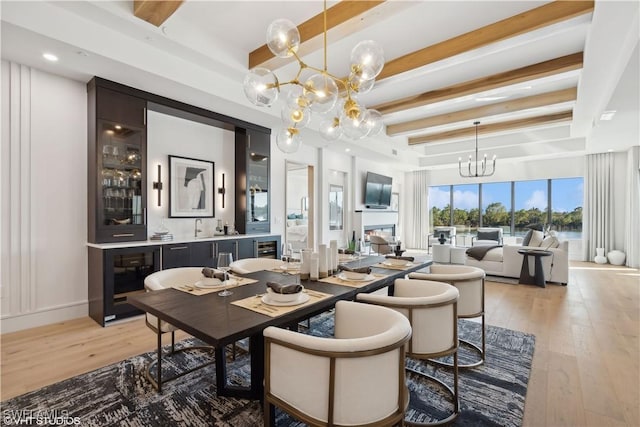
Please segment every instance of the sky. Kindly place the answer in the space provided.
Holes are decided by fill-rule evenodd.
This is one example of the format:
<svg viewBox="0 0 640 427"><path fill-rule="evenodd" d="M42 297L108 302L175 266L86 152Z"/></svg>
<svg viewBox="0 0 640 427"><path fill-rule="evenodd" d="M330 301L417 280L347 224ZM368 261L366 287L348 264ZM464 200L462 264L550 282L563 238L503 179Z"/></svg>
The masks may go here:
<svg viewBox="0 0 640 427"><path fill-rule="evenodd" d="M570 212L583 204L583 178L552 179L552 207L555 212ZM519 181L515 183L515 210L528 209L536 207L541 210L545 210L547 206L547 180L537 180L533 181ZM500 202L509 210L511 194L511 183L507 182L483 184L483 209L491 203ZM466 210L477 208L478 204L478 184L473 184L454 186L454 207ZM438 187L430 187L430 206L436 206L442 208L448 204L450 200L449 192L450 186L440 186Z"/></svg>

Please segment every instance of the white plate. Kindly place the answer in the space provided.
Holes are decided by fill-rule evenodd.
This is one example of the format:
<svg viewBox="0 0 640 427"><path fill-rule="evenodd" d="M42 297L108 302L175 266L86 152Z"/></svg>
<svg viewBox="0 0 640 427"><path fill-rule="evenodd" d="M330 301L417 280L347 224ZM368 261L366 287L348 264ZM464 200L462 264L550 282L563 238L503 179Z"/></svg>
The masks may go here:
<svg viewBox="0 0 640 427"><path fill-rule="evenodd" d="M288 263L280 266L280 269L287 271L298 270L300 270L300 263Z"/></svg>
<svg viewBox="0 0 640 427"><path fill-rule="evenodd" d="M194 287L202 289L213 288L221 286L223 282L216 278L205 278L195 283ZM230 283L223 283L225 284L229 284Z"/></svg>
<svg viewBox="0 0 640 427"><path fill-rule="evenodd" d="M343 273L339 273L337 277L342 280L349 281L369 281L375 279L375 275L374 277L372 274L369 274L360 279L351 278L347 278Z"/></svg>
<svg viewBox="0 0 640 427"><path fill-rule="evenodd" d="M307 293L300 292L298 298L292 301L286 302L278 302L270 300L269 294L263 295L261 299L263 303L267 305L278 306L290 306L302 304L308 301L310 297Z"/></svg>
<svg viewBox="0 0 640 427"><path fill-rule="evenodd" d="M381 264L388 266L393 266L397 267L406 266L410 266L413 264L410 262L405 262L404 264L389 262L390 261L386 261Z"/></svg>

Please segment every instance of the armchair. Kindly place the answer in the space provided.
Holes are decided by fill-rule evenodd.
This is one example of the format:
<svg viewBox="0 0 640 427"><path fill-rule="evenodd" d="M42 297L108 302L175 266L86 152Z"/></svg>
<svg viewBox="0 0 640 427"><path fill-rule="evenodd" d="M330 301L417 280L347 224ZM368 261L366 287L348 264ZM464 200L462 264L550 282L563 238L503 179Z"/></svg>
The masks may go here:
<svg viewBox="0 0 640 427"><path fill-rule="evenodd" d="M503 245L503 229L500 227L481 227L477 229L477 235L472 237L472 246L489 245Z"/></svg>
<svg viewBox="0 0 640 427"><path fill-rule="evenodd" d="M369 237L370 241L370 246L372 250L380 255L384 255L389 254L393 252L393 250L389 242L382 237L376 235L372 235Z"/></svg>
<svg viewBox="0 0 640 427"><path fill-rule="evenodd" d="M268 327L263 331L265 342L264 425L270 427L274 420L275 406L311 426L344 425L392 425L402 423L407 403L407 392L405 381L405 345L411 337L411 327L408 320L401 314L388 308L340 300L335 306L335 338L316 337L274 327Z"/></svg>

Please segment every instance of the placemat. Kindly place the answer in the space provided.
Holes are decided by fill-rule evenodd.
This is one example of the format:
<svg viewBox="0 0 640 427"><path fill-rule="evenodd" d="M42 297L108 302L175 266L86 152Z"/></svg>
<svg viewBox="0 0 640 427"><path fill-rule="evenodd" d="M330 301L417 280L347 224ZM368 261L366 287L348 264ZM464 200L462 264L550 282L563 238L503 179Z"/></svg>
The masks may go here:
<svg viewBox="0 0 640 427"><path fill-rule="evenodd" d="M397 270L406 270L414 267L415 266L421 264L412 262L411 265L388 265L381 263L376 264L371 267L375 267L388 269Z"/></svg>
<svg viewBox="0 0 640 427"><path fill-rule="evenodd" d="M304 292L310 296L309 300L304 303L292 306L276 306L268 305L262 302L261 297L265 294L260 294L240 300L234 301L231 304L262 314L272 317L277 317L295 310L310 304L313 304L321 300L331 297L333 295L317 291L305 289Z"/></svg>
<svg viewBox="0 0 640 427"><path fill-rule="evenodd" d="M378 273L373 273L374 279L365 281L354 281L344 280L336 276L332 276L325 278L319 280L319 281L334 284L345 286L349 286L358 288L366 285L372 282L381 278L387 277L387 275Z"/></svg>
<svg viewBox="0 0 640 427"><path fill-rule="evenodd" d="M210 288L196 288L193 284L189 283L176 284L172 286L174 289L194 295L198 296L233 288L249 284L258 282L258 280L254 279L230 275L229 278L235 280L235 283L228 285L223 285Z"/></svg>

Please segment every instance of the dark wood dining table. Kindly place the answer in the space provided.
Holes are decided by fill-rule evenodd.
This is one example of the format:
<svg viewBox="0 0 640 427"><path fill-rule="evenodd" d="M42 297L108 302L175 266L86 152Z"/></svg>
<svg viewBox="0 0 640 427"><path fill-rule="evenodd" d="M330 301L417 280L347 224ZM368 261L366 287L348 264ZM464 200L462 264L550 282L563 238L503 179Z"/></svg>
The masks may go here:
<svg viewBox="0 0 640 427"><path fill-rule="evenodd" d="M298 309L274 318L230 303L234 301L265 293L267 281L285 284L296 283L297 276L270 271L263 271L242 275L259 281L231 289L234 293L225 297L219 296L217 292L199 296L171 288L130 296L126 299L128 303L169 323L215 348L216 377L217 391L218 395L258 399L262 399L264 368L264 341L262 332L267 326L287 327L296 325L300 321L329 310L340 300L353 300L356 294L364 292L372 292L387 286L392 286L395 279L403 277L410 272L428 267L431 263L430 258L416 258L414 265L403 270L372 267L372 272L386 275L360 287L345 286L318 281L304 280L300 282L306 289L331 294L328 298L302 306ZM226 365L226 346L248 337L249 339L251 372L251 383L249 387L240 387L227 383ZM384 261L385 257L370 256L345 264L350 267L363 266L372 266Z"/></svg>

